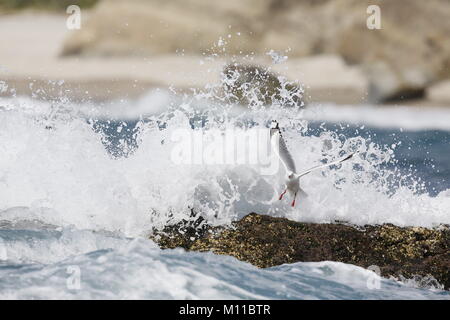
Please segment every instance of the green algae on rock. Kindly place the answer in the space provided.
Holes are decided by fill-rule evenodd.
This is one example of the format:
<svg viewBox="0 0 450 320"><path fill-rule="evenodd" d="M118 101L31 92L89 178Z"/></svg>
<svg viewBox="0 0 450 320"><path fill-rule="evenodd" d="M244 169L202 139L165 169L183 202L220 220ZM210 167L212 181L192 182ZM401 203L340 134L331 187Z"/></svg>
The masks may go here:
<svg viewBox="0 0 450 320"><path fill-rule="evenodd" d="M370 226L362 228L341 224L324 224L295 222L287 219L252 213L226 227L222 226L216 227L210 226L201 218L189 222L185 220L175 225L167 226L162 230L155 230L151 237L162 249L181 247L187 250L198 251L211 251L217 254L229 255L262 268L297 262L314 262L328 260L352 264L366 268L375 265L381 269L381 276L408 279L416 277L434 277L446 290L450 289L450 229L446 227L438 229L429 229L418 227L400 227L389 224Z"/></svg>

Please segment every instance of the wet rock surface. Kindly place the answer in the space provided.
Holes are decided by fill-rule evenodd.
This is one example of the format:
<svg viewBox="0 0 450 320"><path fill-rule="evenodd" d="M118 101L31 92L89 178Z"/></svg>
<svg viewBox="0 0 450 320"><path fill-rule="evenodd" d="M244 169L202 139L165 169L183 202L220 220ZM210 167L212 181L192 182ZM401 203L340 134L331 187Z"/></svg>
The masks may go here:
<svg viewBox="0 0 450 320"><path fill-rule="evenodd" d="M297 83L288 81L284 78L276 74L261 66L240 64L230 64L223 69L223 88L227 96L231 100L230 102L252 107L275 105L290 107L302 108L306 105L303 100L304 88Z"/></svg>
<svg viewBox="0 0 450 320"><path fill-rule="evenodd" d="M390 224L371 226L360 228L343 224L325 224L293 222L287 219L252 213L226 227L215 227L208 225L201 217L191 221L185 220L160 230L155 230L150 238L158 243L162 249L181 247L187 250L198 251L211 251L217 254L229 255L263 268L294 262L312 262L328 260L352 264L366 268L374 265L380 267L382 277L394 277L400 279L408 279L416 277L434 277L446 290L450 290L450 229L446 227L431 229L416 227L398 227Z"/></svg>

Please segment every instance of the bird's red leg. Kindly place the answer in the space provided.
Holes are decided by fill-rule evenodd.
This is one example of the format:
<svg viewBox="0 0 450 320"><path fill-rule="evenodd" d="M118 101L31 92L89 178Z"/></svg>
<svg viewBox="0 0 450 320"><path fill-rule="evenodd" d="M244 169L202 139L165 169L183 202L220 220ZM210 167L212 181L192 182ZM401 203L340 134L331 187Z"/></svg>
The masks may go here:
<svg viewBox="0 0 450 320"><path fill-rule="evenodd" d="M297 193L295 193L294 198L292 202L291 206L294 207L296 202L296 197Z"/></svg>
<svg viewBox="0 0 450 320"><path fill-rule="evenodd" d="M287 189L279 196L279 200L283 200L282 199L284 195L287 191Z"/></svg>

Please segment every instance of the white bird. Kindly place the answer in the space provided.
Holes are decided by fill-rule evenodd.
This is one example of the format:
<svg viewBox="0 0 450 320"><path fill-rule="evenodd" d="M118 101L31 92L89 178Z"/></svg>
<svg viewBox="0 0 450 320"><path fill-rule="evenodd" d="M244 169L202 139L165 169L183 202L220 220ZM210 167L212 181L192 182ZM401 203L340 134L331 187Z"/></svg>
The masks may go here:
<svg viewBox="0 0 450 320"><path fill-rule="evenodd" d="M293 200L291 206L294 207L297 194L300 193L306 194L300 187L299 180L301 177L313 171L343 162L350 159L355 154L353 153L341 159L325 164L315 166L309 169L299 173L297 173L295 163L282 137L280 129L277 121L272 120L270 131L270 135L271 143L275 152L278 156L283 164L286 170L287 175L286 178L286 188L279 197L279 200L281 200L288 190L293 197Z"/></svg>

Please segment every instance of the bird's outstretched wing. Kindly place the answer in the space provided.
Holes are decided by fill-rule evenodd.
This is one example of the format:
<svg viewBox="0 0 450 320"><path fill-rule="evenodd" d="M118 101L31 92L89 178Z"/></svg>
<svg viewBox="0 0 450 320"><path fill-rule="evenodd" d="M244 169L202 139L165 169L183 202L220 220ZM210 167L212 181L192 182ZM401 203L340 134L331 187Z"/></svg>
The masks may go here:
<svg viewBox="0 0 450 320"><path fill-rule="evenodd" d="M277 121L272 121L270 132L271 142L273 148L275 152L279 157L281 161L285 167L288 173L295 173L296 171L295 163L288 149L282 136Z"/></svg>
<svg viewBox="0 0 450 320"><path fill-rule="evenodd" d="M340 159L326 164L316 166L297 174L296 175L297 178L299 178L313 171L323 168L338 164L343 162L352 158L355 153L352 153L343 158Z"/></svg>

